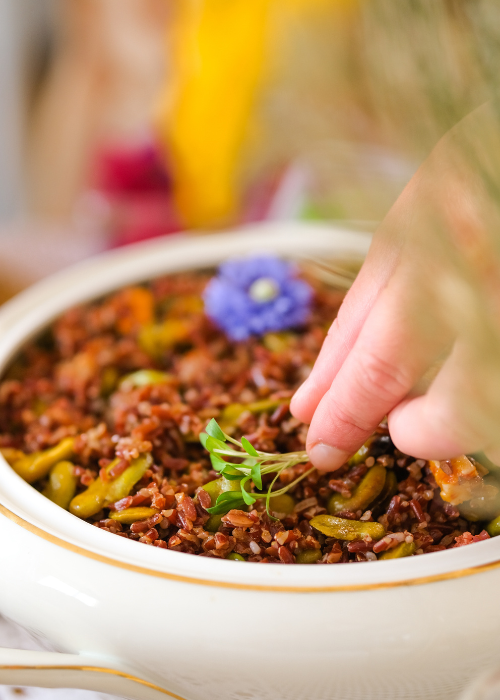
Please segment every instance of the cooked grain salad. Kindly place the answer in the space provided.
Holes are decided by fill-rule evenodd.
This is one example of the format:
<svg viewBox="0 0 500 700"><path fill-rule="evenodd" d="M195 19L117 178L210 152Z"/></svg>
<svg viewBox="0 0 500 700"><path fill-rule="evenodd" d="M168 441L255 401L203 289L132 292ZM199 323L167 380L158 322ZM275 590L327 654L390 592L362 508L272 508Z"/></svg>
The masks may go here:
<svg viewBox="0 0 500 700"><path fill-rule="evenodd" d="M218 278L207 272L170 275L143 285L125 288L100 300L69 310L17 356L0 385L0 445L3 456L18 474L56 504L107 533L159 548L222 559L267 563L334 564L396 558L434 552L479 541L500 533L500 504L495 472L470 456L444 462L425 462L395 450L384 423L342 469L321 476L307 461L305 450L307 427L289 414L290 398L309 373L343 298L341 293L273 259L259 260L242 271L223 266Z"/></svg>

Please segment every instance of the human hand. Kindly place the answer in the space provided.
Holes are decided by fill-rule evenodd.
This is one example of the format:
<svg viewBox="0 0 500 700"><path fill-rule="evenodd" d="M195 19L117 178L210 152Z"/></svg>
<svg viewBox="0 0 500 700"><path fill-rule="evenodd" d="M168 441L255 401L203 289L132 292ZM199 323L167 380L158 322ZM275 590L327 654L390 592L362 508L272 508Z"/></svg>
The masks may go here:
<svg viewBox="0 0 500 700"><path fill-rule="evenodd" d="M500 459L500 262L497 257L494 231L500 229L495 199L485 187L481 162L473 168L463 146L481 134L483 150L474 148L474 156L489 154L480 127L485 113L473 115L442 141L405 189L375 236L370 253L352 289L348 293L308 380L303 384L292 400L292 414L310 425L307 448L314 466L323 471L331 471L342 465L372 433L386 414L392 439L400 451L425 459L446 459L484 449L493 461ZM434 369L435 378L426 388L425 377Z"/></svg>

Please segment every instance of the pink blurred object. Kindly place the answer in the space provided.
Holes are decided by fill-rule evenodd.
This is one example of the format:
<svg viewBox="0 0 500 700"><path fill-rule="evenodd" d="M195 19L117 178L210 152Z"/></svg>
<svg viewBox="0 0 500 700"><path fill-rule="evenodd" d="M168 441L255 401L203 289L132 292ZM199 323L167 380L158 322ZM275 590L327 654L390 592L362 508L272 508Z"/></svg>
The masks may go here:
<svg viewBox="0 0 500 700"><path fill-rule="evenodd" d="M310 175L307 169L299 163L292 162L275 169L251 184L247 192L243 218L245 222L252 222L264 220L280 221L300 219L307 198L307 194L310 182Z"/></svg>
<svg viewBox="0 0 500 700"><path fill-rule="evenodd" d="M159 150L154 143L149 141L141 144L102 148L96 159L95 175L92 184L93 188L106 198L109 205L108 227L109 233L109 247L116 247L180 231L182 227L173 202L170 178Z"/></svg>
<svg viewBox="0 0 500 700"><path fill-rule="evenodd" d="M162 161L160 152L152 142L140 146L103 149L98 156L96 179L96 186L103 191L111 195L121 196L125 193L142 193L155 191L166 193L170 192L170 180Z"/></svg>

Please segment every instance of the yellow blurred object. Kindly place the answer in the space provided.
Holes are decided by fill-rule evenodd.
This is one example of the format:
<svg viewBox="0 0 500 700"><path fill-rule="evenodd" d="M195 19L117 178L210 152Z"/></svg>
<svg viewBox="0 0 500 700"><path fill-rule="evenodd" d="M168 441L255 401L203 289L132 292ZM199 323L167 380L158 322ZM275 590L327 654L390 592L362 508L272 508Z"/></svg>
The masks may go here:
<svg viewBox="0 0 500 700"><path fill-rule="evenodd" d="M150 324L144 325L139 334L138 341L140 348L152 358L156 359L161 358L166 349L174 347L178 343L186 342L189 338L191 330L190 324L182 319L170 318L158 324Z"/></svg>
<svg viewBox="0 0 500 700"><path fill-rule="evenodd" d="M173 33L172 71L175 82L163 96L159 113L159 133L171 163L174 179L176 203L186 225L195 227L212 225L229 220L237 213L239 203L238 172L241 147L246 135L258 92L271 68L273 53L278 53L282 38L290 21L305 20L312 12L352 7L356 0L207 0L185 0L177 5Z"/></svg>
<svg viewBox="0 0 500 700"><path fill-rule="evenodd" d="M152 293L148 290L141 287L130 287L122 292L119 298L119 302L122 312L117 321L117 329L121 334L126 335L139 328L147 324L152 323L154 315L154 299Z"/></svg>

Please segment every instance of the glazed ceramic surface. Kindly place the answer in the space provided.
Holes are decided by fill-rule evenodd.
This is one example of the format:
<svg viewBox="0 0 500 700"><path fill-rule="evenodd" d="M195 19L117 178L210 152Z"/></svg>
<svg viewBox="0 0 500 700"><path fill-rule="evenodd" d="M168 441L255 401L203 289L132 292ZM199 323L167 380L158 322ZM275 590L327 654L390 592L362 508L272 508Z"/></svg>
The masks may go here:
<svg viewBox="0 0 500 700"><path fill-rule="evenodd" d="M89 688L143 700L173 697L188 700L404 700L456 698L469 681L497 662L500 631L500 538L421 557L344 566L266 565L213 560L145 546L99 530L56 507L0 461L0 613L21 624L54 652L0 650L0 683ZM172 272L214 265L226 257L269 250L285 256L340 257L366 255L369 242L365 235L328 228L289 225L252 228L235 234L160 241L116 251L47 279L0 309L0 372L23 344L69 306L101 295L126 284Z"/></svg>

